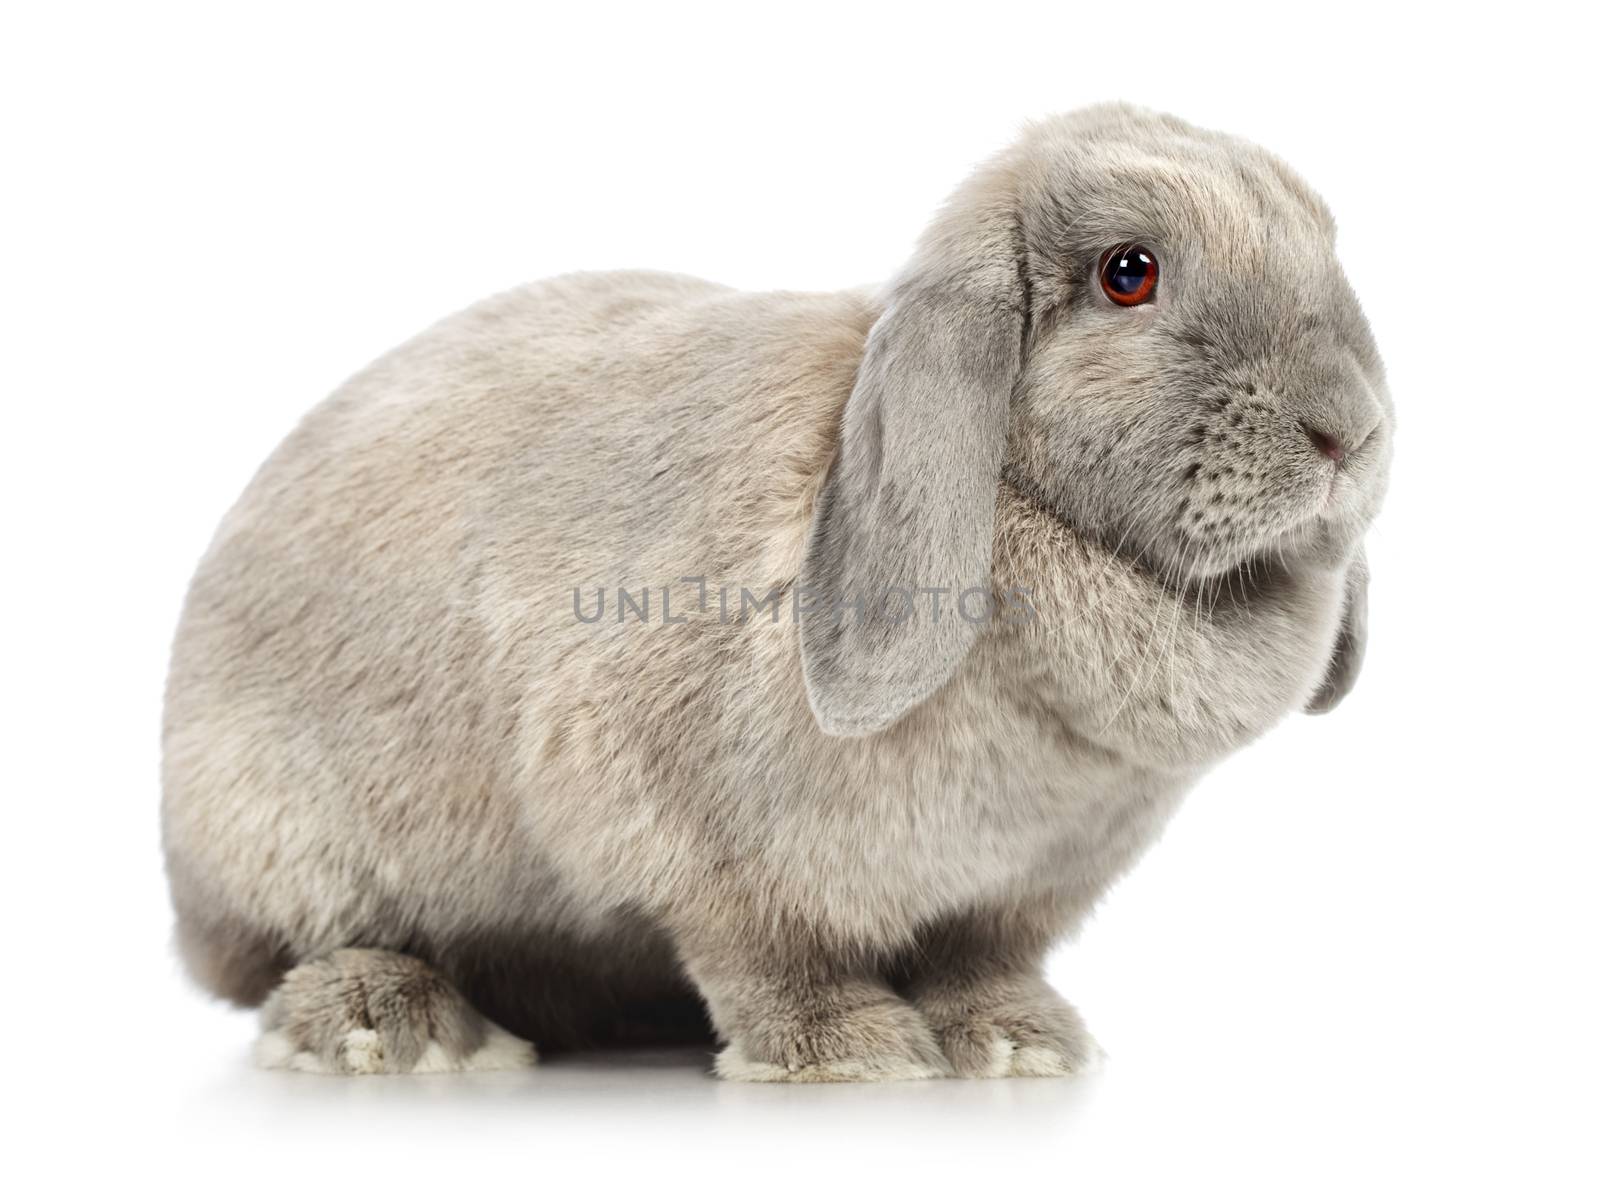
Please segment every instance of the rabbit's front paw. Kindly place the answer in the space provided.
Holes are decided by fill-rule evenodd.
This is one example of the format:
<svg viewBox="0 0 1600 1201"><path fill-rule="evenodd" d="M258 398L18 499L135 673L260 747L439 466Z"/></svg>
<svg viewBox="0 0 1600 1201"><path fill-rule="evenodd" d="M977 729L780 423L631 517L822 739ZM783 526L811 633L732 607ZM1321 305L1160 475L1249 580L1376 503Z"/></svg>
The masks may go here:
<svg viewBox="0 0 1600 1201"><path fill-rule="evenodd" d="M716 1058L716 1073L725 1080L749 1082L864 1082L929 1079L953 1074L931 1031L915 1009L890 995L848 1008L821 1007L815 1010L777 1014L735 1031L732 1041Z"/></svg>
<svg viewBox="0 0 1600 1201"><path fill-rule="evenodd" d="M977 984L954 991L940 991L920 997L917 1003L957 1075L976 1078L1070 1076L1094 1069L1104 1055L1073 1007L1041 981Z"/></svg>

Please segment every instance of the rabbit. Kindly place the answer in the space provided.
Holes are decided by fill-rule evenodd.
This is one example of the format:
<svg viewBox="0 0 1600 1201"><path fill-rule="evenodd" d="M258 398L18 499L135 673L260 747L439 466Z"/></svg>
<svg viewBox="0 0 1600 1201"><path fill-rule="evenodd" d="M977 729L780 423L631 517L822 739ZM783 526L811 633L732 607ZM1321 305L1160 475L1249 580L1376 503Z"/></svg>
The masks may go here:
<svg viewBox="0 0 1600 1201"><path fill-rule="evenodd" d="M1075 1009L1045 981L1043 959L1143 852L1205 769L1297 710L1330 710L1354 685L1367 636L1365 534L1389 477L1394 413L1371 332L1337 260L1328 207L1279 160L1251 144L1138 108L1111 104L1037 122L956 189L889 286L825 294L757 293L646 271L570 275L519 288L447 319L353 377L289 434L226 516L196 571L175 638L163 724L163 837L181 958L204 989L260 1012L259 1063L336 1074L525 1068L542 1052L635 1039L715 1042L714 1073L730 1081L807 1082L1072 1075L1096 1063L1098 1048Z"/></svg>

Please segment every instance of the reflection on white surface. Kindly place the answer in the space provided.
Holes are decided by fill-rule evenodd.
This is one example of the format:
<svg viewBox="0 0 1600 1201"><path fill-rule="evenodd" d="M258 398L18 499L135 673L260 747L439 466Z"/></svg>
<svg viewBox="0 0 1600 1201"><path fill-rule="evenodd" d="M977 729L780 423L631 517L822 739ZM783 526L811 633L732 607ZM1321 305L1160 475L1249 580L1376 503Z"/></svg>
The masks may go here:
<svg viewBox="0 0 1600 1201"><path fill-rule="evenodd" d="M229 1196L282 1196L283 1183L273 1170L238 1173L238 1164L292 1163L296 1190L307 1180L346 1197L351 1186L410 1196L525 1183L530 1193L588 1197L675 1195L785 1197L824 1192L849 1198L852 1188L902 1189L935 1183L964 1192L988 1189L998 1164L1045 1180L1056 1176L1074 1128L1091 1109L1098 1079L903 1082L887 1084L767 1085L722 1082L709 1075L710 1050L663 1050L554 1056L531 1071L427 1076L332 1077L256 1069L240 1056L216 1068L185 1097L165 1127L167 1149L149 1158L136 1148L132 1158L162 1172L173 1145L185 1148L176 1165L188 1188L203 1191L226 1180Z"/></svg>
<svg viewBox="0 0 1600 1201"><path fill-rule="evenodd" d="M410 1076L336 1077L284 1071L263 1071L244 1063L231 1065L190 1099L185 1115L205 1124L227 1113L231 1123L265 1121L309 1129L368 1124L519 1122L536 1126L581 1126L594 1129L622 1120L643 1130L681 1124L702 1127L710 1120L722 1131L756 1136L793 1131L795 1124L824 1128L832 1135L889 1128L936 1131L950 1124L1058 1130L1089 1106L1098 1078L915 1081L884 1084L758 1085L723 1082L711 1076L708 1048L589 1053L551 1057L530 1071Z"/></svg>

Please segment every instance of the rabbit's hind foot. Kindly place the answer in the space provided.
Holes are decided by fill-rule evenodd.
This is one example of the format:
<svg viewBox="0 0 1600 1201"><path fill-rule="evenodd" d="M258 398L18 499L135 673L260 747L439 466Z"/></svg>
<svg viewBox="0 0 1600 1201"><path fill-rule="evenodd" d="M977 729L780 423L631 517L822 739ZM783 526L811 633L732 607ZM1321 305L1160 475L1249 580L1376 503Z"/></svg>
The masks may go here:
<svg viewBox="0 0 1600 1201"><path fill-rule="evenodd" d="M533 1046L488 1021L446 980L430 966L410 956L381 950L345 949L300 964L289 971L262 1007L262 1031L255 1045L255 1061L262 1067L346 1075L428 1073L529 1068L537 1060Z"/></svg>

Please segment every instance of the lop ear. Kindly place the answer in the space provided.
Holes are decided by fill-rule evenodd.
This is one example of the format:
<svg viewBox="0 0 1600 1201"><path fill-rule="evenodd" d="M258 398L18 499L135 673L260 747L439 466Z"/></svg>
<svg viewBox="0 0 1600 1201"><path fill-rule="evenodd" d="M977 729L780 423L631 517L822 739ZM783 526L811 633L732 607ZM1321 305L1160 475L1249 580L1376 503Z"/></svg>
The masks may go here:
<svg viewBox="0 0 1600 1201"><path fill-rule="evenodd" d="M1369 571L1364 553L1359 551L1347 570L1343 614L1333 653L1324 679L1317 692L1306 705L1306 712L1314 714L1326 713L1336 707L1353 688L1360 671L1367 643L1367 598Z"/></svg>
<svg viewBox="0 0 1600 1201"><path fill-rule="evenodd" d="M1011 392L1020 369L1026 309L1015 187L1007 169L990 165L956 194L927 231L909 265L890 287L886 309L873 327L843 419L839 446L816 506L801 578L800 642L808 697L819 726L830 735L864 735L884 728L947 682L976 638L982 622L968 619L956 602L968 589L981 589L987 613L995 510ZM974 594L966 612L979 608Z"/></svg>

